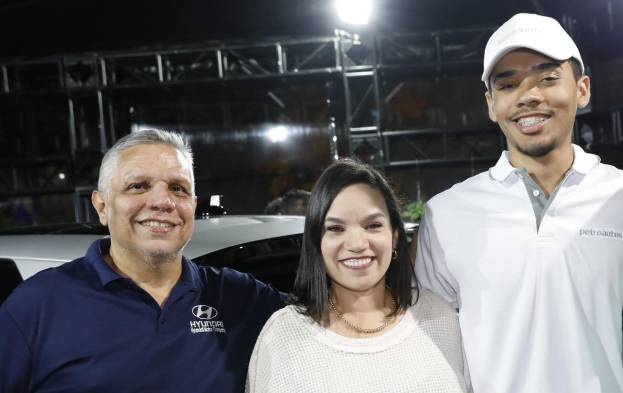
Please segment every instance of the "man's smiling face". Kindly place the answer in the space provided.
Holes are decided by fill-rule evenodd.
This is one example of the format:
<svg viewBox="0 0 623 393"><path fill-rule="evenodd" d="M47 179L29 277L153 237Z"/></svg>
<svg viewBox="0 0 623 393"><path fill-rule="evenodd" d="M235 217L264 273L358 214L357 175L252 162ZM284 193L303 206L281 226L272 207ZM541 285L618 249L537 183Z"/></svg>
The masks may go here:
<svg viewBox="0 0 623 393"><path fill-rule="evenodd" d="M587 105L590 98L590 79L585 75L576 80L570 61L558 62L540 54L526 49L520 49L508 53L498 61L491 74L491 90L486 93L486 97L491 120L498 123L506 138L510 153L515 156L544 157L556 149L571 142L571 133L577 109Z"/></svg>
<svg viewBox="0 0 623 393"><path fill-rule="evenodd" d="M94 194L94 205L98 211L100 222L108 227L111 235L111 253L131 259L150 257L171 258L179 259L183 248L189 240L193 232L196 201L192 176L192 167L186 158L173 147L161 144L151 144L132 147L120 152L115 170L106 192Z"/></svg>

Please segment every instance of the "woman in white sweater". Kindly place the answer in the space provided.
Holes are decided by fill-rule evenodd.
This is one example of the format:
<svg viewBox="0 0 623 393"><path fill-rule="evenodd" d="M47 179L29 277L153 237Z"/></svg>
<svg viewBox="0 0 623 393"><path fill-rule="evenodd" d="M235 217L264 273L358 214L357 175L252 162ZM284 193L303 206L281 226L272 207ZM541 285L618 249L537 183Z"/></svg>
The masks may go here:
<svg viewBox="0 0 623 393"><path fill-rule="evenodd" d="M250 362L246 388L248 393L303 393L307 392L374 393L406 392L441 393L464 392L462 346L456 313L440 298L427 291L417 289L416 280L410 260L406 236L394 193L382 175L367 165L346 158L333 164L323 172L312 192L307 212L301 257L289 306L273 314L264 327L258 339Z"/></svg>

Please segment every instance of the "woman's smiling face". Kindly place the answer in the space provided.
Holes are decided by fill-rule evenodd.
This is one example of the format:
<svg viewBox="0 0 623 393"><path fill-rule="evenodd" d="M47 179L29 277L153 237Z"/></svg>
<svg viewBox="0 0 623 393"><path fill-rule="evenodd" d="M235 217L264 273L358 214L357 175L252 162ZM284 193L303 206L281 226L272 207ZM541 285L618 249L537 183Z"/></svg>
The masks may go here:
<svg viewBox="0 0 623 393"><path fill-rule="evenodd" d="M376 189L364 184L353 184L342 189L333 201L325 217L321 241L321 250L327 273L331 279L332 285L336 285L348 290L359 292L368 291L378 286L385 287L385 275L391 262L396 235L392 229L385 201L381 193Z"/></svg>

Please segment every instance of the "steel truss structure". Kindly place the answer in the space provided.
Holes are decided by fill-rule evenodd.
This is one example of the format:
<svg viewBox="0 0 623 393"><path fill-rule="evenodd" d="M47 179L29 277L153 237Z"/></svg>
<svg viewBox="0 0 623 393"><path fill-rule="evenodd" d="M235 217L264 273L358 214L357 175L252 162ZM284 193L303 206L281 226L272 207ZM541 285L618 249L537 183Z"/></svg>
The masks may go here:
<svg viewBox="0 0 623 393"><path fill-rule="evenodd" d="M74 192L77 220L85 219L82 206L89 187L93 186L101 155L117 138L114 117L115 106L112 97L120 92L127 94L138 89L166 89L178 86L256 82L264 83L271 100L283 109L285 99L269 87L274 83L287 83L298 78L309 79L337 87L328 101L331 108L327 121L332 157L351 154L386 169L493 162L504 142L494 126L475 127L466 123L429 127L394 127L387 114L388 103L405 88L405 81L415 76L432 79L442 76L470 73L470 79L476 76L480 67L484 45L492 28L472 29L386 36L355 34L336 29L335 36L245 44L200 45L156 50L58 56L30 61L13 61L0 64L0 102L13 102L50 97L64 101L67 109L67 134L70 150L66 156L16 160L0 160L1 197L32 195L55 192ZM614 129L621 138L621 115L619 110L613 117ZM56 187L53 180L62 173L68 177L69 185ZM91 123L92 133L85 132L85 123Z"/></svg>

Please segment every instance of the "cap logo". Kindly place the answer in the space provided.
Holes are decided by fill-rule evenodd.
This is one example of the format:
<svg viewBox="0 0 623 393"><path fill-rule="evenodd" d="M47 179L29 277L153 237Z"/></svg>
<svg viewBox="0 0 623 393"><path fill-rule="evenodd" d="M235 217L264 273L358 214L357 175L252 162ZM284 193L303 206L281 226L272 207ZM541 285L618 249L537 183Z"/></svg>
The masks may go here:
<svg viewBox="0 0 623 393"><path fill-rule="evenodd" d="M511 37L517 34L524 33L542 33L543 31L539 29L535 28L519 28L510 32L498 40L496 43L498 45L509 39Z"/></svg>

